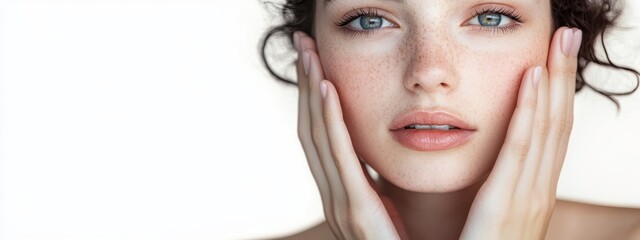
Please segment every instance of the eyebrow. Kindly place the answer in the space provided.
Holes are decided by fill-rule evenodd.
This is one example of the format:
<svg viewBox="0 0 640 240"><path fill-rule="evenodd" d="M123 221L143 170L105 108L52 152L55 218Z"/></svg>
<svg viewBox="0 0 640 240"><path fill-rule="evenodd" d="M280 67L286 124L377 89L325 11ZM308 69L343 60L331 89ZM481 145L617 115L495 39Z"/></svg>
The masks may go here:
<svg viewBox="0 0 640 240"><path fill-rule="evenodd" d="M338 0L324 0L324 6L326 7L330 5L332 3L336 1L340 1ZM406 3L406 0L376 0L379 1L388 1L402 3Z"/></svg>

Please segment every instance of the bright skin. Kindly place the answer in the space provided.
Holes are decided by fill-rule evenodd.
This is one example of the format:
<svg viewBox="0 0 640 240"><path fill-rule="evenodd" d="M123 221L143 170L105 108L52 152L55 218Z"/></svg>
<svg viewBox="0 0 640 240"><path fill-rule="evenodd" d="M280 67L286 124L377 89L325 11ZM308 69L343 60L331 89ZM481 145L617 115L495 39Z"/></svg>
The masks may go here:
<svg viewBox="0 0 640 240"><path fill-rule="evenodd" d="M555 201L555 192L572 125L576 67L581 34L578 29L553 29L549 1L524 0L512 1L397 1L334 0L316 2L315 39L298 32L294 37L299 54L298 75L300 89L299 136L321 195L328 223L336 237L344 239L458 239L481 238L492 239L540 239L545 236ZM389 131L393 120L410 111L446 112L458 116L474 128L472 136L464 144L442 151L416 151L397 142ZM362 168L363 161L379 173L381 177L376 183ZM363 24L376 27L376 31L363 29ZM370 21L360 21L363 14Z"/></svg>
<svg viewBox="0 0 640 240"><path fill-rule="evenodd" d="M335 85L341 100L346 124L358 155L394 185L410 191L425 192L449 192L459 190L476 182L489 172L501 146L516 102L519 84L526 69L536 65L545 66L549 42L553 32L549 1L502 1L509 4L487 4L488 1L410 1L404 4L393 1L335 0L328 4L317 0L315 37L326 79ZM477 128L471 142L450 151L419 152L410 151L389 137L389 125L398 115L416 109L437 110L455 113ZM353 9L374 8L389 19L396 27L383 28L367 35L349 35L334 24ZM502 9L520 16L525 23L513 22L499 27L485 27L472 25L473 15L485 9Z"/></svg>

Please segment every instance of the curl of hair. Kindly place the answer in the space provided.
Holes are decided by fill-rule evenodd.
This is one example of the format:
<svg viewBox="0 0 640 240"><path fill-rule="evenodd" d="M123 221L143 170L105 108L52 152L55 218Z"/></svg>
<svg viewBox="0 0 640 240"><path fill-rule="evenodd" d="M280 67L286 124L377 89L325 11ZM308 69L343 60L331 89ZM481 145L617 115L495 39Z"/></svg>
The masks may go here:
<svg viewBox="0 0 640 240"><path fill-rule="evenodd" d="M637 70L627 67L618 65L613 62L610 57L604 42L604 36L609 29L614 26L621 13L616 1L610 0L552 0L552 13L554 21L554 25L556 29L562 26L577 27L583 31L582 45L579 54L578 69L576 83L576 92L580 91L585 86L604 96L612 101L619 110L619 103L613 96L621 96L631 94L637 90L640 83L640 74ZM604 90L589 83L584 76L584 70L592 63L609 68L631 72L636 76L636 83L634 88L625 92L613 92ZM596 50L598 40L604 52L605 60L596 56Z"/></svg>
<svg viewBox="0 0 640 240"><path fill-rule="evenodd" d="M604 40L604 36L609 29L615 25L616 21L622 13L615 0L550 0L555 29L563 26L580 28L583 32L582 45L578 57L578 68L576 80L576 93L586 86L609 99L619 108L619 103L613 96L630 95L638 89L640 82L640 72L632 68L615 64L609 56ZM299 30L313 37L312 33L315 7L315 0L287 0L280 7L280 15L285 23L273 27L266 32L260 44L260 53L263 63L271 75L282 82L295 85L294 81L286 79L272 69L266 57L266 46L272 37L279 35L285 36L293 46L293 33ZM591 64L595 64L609 68L626 71L634 74L636 83L634 88L625 92L613 92L602 89L589 83L584 76L585 69ZM598 41L604 52L604 60L596 55Z"/></svg>
<svg viewBox="0 0 640 240"><path fill-rule="evenodd" d="M279 35L285 35L293 47L293 33L297 31L305 32L307 35L312 36L313 23L315 10L315 0L286 0L286 3L280 6L280 16L285 20L283 24L270 28L266 33L263 38L260 45L260 54L264 65L272 76L281 81L288 84L294 85L298 84L291 80L286 79L272 69L266 57L266 49L268 41L273 37ZM268 4L276 4L271 2L264 2Z"/></svg>

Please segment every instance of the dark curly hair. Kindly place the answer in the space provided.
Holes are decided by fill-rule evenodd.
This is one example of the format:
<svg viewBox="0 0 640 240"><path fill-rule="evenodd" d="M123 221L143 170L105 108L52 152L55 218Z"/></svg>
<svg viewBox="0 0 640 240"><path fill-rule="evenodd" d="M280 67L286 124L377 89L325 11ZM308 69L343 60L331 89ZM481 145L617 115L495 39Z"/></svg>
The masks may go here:
<svg viewBox="0 0 640 240"><path fill-rule="evenodd" d="M614 26L622 12L617 1L613 0L550 0L555 30L563 26L580 28L583 32L582 44L578 57L578 68L576 82L576 93L586 86L601 94L612 101L619 110L619 103L613 96L630 95L636 91L640 83L640 72L632 68L615 64L609 56L604 40L604 36L608 29ZM293 47L293 33L300 30L311 36L314 22L315 0L288 0L278 7L280 14L285 23L273 27L266 32L260 44L260 52L263 63L272 76L285 83L294 85L297 83L285 78L274 70L268 61L266 52L267 44L274 36L280 35L287 37L289 45ZM608 91L593 85L586 80L584 74L586 68L593 63L605 67L629 72L634 74L636 83L634 88L625 92L616 92ZM595 55L598 43L604 51L604 59ZM277 6L278 4L266 2L272 6Z"/></svg>

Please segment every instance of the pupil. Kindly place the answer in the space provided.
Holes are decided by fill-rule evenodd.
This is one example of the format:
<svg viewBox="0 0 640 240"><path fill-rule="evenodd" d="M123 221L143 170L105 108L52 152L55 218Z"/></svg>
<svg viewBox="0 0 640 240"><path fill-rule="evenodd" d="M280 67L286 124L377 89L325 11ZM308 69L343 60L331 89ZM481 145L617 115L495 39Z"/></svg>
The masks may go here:
<svg viewBox="0 0 640 240"><path fill-rule="evenodd" d="M479 20L479 23L483 26L497 26L500 24L501 20L501 16L500 14L490 13L485 13L487 14L482 14L478 16Z"/></svg>
<svg viewBox="0 0 640 240"><path fill-rule="evenodd" d="M381 17L363 16L362 18L361 16L360 22L363 29L376 29L381 27L382 23L382 19Z"/></svg>

